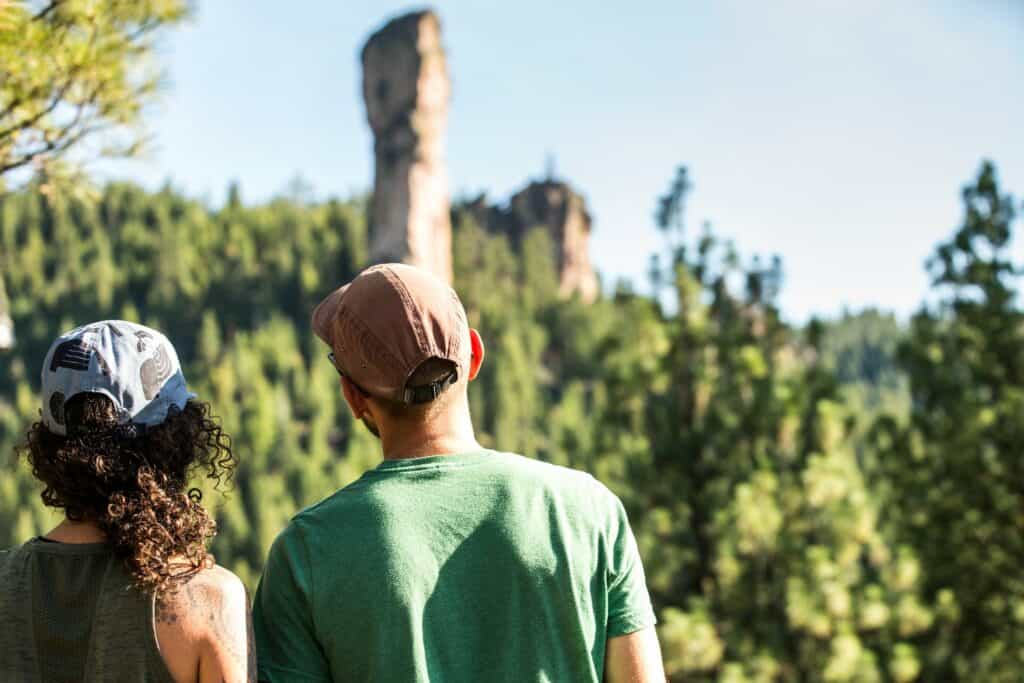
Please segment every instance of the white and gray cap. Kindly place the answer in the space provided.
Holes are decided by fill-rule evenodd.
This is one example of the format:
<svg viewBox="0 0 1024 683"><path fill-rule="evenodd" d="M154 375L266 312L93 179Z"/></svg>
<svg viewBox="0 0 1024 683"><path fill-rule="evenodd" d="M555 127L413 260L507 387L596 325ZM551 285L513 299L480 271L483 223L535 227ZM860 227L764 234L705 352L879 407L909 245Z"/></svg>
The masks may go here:
<svg viewBox="0 0 1024 683"><path fill-rule="evenodd" d="M194 395L188 391L175 349L163 334L145 326L121 320L108 320L88 324L64 333L53 342L46 356L42 370L42 418L48 429L57 435L66 435L64 405L75 395L88 392L106 395L114 403L120 425L153 426L163 423L171 410L181 411Z"/></svg>

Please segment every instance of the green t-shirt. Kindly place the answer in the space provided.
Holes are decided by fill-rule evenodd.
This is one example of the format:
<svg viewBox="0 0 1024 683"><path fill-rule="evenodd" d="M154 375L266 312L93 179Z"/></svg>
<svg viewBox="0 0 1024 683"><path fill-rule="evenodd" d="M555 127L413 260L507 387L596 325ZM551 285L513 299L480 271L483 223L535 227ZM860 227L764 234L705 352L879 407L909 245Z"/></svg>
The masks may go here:
<svg viewBox="0 0 1024 683"><path fill-rule="evenodd" d="M385 461L355 482L295 516L273 544L255 600L254 617L260 680L271 683L316 681L581 682L602 680L606 638L647 628L655 622L636 545L621 502L591 475L510 454L486 452Z"/></svg>

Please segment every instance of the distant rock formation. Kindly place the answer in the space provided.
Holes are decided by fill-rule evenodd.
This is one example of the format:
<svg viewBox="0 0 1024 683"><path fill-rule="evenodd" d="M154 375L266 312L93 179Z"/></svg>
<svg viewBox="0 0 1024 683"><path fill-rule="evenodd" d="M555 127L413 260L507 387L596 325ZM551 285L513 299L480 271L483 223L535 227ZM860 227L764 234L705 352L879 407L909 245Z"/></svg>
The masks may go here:
<svg viewBox="0 0 1024 683"><path fill-rule="evenodd" d="M538 226L547 226L556 250L555 258L560 280L560 295L565 296L579 294L582 300L589 303L596 299L599 292L598 279L590 261L589 244L591 229L591 218L582 196L574 191L567 183L550 180L532 183L511 198L509 208L518 225L526 229Z"/></svg>
<svg viewBox="0 0 1024 683"><path fill-rule="evenodd" d="M594 301L599 293L599 280L590 260L589 244L591 229L591 218L583 197L565 182L548 179L541 181L534 181L512 196L506 208L492 205L482 196L462 206L463 210L468 211L478 223L490 232L507 235L512 247L518 250L527 232L540 226L547 229L555 250L554 257L559 276L559 294L565 297L577 294L587 303Z"/></svg>
<svg viewBox="0 0 1024 683"><path fill-rule="evenodd" d="M429 10L402 15L390 21L368 39L362 51L363 93L369 123L374 135L375 177L369 224L371 262L400 261L427 268L450 283L452 279L450 211L443 139L450 93L450 85L438 16Z"/></svg>
<svg viewBox="0 0 1024 683"><path fill-rule="evenodd" d="M370 262L400 261L426 268L451 283L452 277L450 204L444 154L444 132L451 89L439 18L429 10L398 16L369 37L362 51L363 91L368 120L374 135L375 176L369 222ZM526 231L541 225L548 230L555 246L555 259L560 275L560 293L566 297L577 293L584 301L591 302L599 295L599 282L588 255L591 219L582 197L564 182L552 180L550 171L547 180L533 182L512 197L507 208L490 207L484 202L467 207L488 230L504 232L517 247Z"/></svg>

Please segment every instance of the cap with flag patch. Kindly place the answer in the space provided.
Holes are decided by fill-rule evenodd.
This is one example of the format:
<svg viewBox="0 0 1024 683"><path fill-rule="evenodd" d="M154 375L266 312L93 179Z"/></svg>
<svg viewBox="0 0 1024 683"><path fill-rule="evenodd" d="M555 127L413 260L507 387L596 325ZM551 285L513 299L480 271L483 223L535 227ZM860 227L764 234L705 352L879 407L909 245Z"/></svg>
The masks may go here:
<svg viewBox="0 0 1024 683"><path fill-rule="evenodd" d="M114 403L120 425L152 426L163 423L172 409L182 410L189 399L196 396L188 391L175 349L164 335L150 328L126 321L108 320L85 325L63 334L54 341L47 354L42 369L42 417L47 428L55 434L67 435L63 407L73 396L83 393L98 393L106 396Z"/></svg>

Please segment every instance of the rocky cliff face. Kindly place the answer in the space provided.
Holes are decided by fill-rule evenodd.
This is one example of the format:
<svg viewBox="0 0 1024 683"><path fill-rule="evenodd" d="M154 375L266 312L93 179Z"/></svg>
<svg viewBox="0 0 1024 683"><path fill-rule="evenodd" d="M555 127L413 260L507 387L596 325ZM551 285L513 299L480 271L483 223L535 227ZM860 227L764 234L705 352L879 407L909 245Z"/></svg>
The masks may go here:
<svg viewBox="0 0 1024 683"><path fill-rule="evenodd" d="M478 224L486 228L489 232L506 235L514 249L518 250L526 233L540 226L548 231L555 250L554 261L559 272L559 289L562 296L579 295L584 302L592 302L599 294L599 280L590 260L589 243L591 228L591 218L583 198L568 183L550 180L534 181L512 196L506 207L490 204L483 195L460 206L460 210L468 212Z"/></svg>
<svg viewBox="0 0 1024 683"><path fill-rule="evenodd" d="M549 180L541 182L532 182L510 199L509 210L517 230L526 230L538 226L547 227L556 251L555 256L560 278L560 294L567 297L577 293L586 302L592 302L598 295L599 283L589 257L589 242L591 230L591 218L583 198L566 183Z"/></svg>
<svg viewBox="0 0 1024 683"><path fill-rule="evenodd" d="M450 85L438 17L430 11L423 11L400 16L389 22L369 38L362 51L363 91L368 120L374 135L375 176L370 219L370 257L373 262L400 261L427 268L450 283L452 278L449 200L443 141L450 91Z"/></svg>

